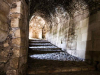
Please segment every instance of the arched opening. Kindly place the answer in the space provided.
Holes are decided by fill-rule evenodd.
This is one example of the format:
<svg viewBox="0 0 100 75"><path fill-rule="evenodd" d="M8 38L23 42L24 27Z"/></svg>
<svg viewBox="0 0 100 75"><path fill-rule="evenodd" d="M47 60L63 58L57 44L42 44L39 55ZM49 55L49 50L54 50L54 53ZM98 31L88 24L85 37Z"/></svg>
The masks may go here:
<svg viewBox="0 0 100 75"><path fill-rule="evenodd" d="M33 15L30 21L29 26L29 39L45 39L46 30L47 28L46 27L46 23L44 19L38 16L35 16Z"/></svg>

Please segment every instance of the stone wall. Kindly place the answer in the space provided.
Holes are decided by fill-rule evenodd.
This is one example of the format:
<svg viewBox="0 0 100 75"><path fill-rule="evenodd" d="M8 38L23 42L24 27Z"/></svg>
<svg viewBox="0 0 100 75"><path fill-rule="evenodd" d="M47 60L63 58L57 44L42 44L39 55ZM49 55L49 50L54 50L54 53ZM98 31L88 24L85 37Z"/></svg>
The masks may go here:
<svg viewBox="0 0 100 75"><path fill-rule="evenodd" d="M7 75L25 75L26 65L27 61L28 41L28 11L27 13L28 9L28 6L27 6L25 1L23 0L19 1L21 0L0 0L0 17L1 15L0 22L0 27L1 25L0 30L0 71L1 71L0 73L6 72Z"/></svg>
<svg viewBox="0 0 100 75"><path fill-rule="evenodd" d="M100 61L100 49L99 45L100 37L100 27L99 23L100 11L98 9L99 7L97 3L100 3L98 2L94 2L96 1L91 2L88 4L83 0L79 0L79 2L75 0L73 0L71 4L70 2L69 10L66 11L64 8L64 7L61 6L57 8L56 7L55 14L54 13L51 15L51 19L50 23L49 30L46 35L47 37L45 38L54 44L61 48L65 51L66 51L70 54L77 57L85 59L90 62L96 65L100 68L100 63L98 66L98 64ZM93 6L94 4L95 6L95 7ZM67 14L64 13L69 13L66 15ZM65 17L67 16L67 18Z"/></svg>

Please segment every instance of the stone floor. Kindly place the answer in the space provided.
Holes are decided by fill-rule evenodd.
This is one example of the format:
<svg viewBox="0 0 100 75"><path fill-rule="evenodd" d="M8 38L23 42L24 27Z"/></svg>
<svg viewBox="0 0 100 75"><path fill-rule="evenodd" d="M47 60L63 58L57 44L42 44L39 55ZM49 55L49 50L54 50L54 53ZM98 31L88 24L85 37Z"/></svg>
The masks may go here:
<svg viewBox="0 0 100 75"><path fill-rule="evenodd" d="M79 58L76 57L71 55L66 52L63 52L59 51L61 52L49 53L44 54L40 54L34 53L36 54L31 54L30 57L34 59L40 59L53 60L66 61L85 61L83 59ZM45 40L31 40L30 44L31 46L29 48L34 50L38 48L41 49L41 48L43 49L47 48L46 49L50 48L48 49L52 48L50 49L54 48L57 49L55 48L59 48L58 47ZM36 45L37 45L37 46L36 47ZM49 45L49 46L48 47L48 45ZM41 51L41 50L40 49L40 51Z"/></svg>
<svg viewBox="0 0 100 75"><path fill-rule="evenodd" d="M49 60L53 60L66 61L85 61L83 59L75 57L65 52L54 52L56 53L52 53L42 54L36 54L30 55L31 58L38 59L42 59Z"/></svg>
<svg viewBox="0 0 100 75"><path fill-rule="evenodd" d="M28 70L27 74L30 75L100 75L100 73L95 71L94 72L95 68L91 65L87 64L84 60L85 59L78 58L67 53L62 51L61 49L56 46L55 46L49 42L45 40L31 40L30 42L29 53L28 66ZM47 43L46 44L46 45L43 44ZM37 53L40 52L40 54Z"/></svg>
<svg viewBox="0 0 100 75"><path fill-rule="evenodd" d="M81 72L71 72L67 73L69 72L65 73L54 73L42 74L34 74L37 75L100 75L100 72L98 71L85 71ZM35 75L33 74L28 74L31 75Z"/></svg>

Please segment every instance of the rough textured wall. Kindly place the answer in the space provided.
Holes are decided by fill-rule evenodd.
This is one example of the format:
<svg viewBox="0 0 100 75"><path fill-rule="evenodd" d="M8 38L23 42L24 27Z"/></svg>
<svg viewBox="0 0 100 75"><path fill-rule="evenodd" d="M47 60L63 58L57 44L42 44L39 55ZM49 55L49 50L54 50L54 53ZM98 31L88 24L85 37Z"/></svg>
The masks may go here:
<svg viewBox="0 0 100 75"><path fill-rule="evenodd" d="M51 12L51 22L49 26L48 32L46 34L46 39L48 40L57 46L63 49L64 50L66 50L67 46L67 41L68 37L67 34L68 36L69 25L70 17L66 10L61 6L59 6L55 8L55 12L53 15Z"/></svg>
<svg viewBox="0 0 100 75"><path fill-rule="evenodd" d="M98 64L99 61L100 63L100 49L99 45L100 37L99 38L100 34L100 27L99 23L100 11L98 11L99 6L98 6L97 2L93 1L88 4L83 0L77 0L79 1L74 0L70 3L69 10L65 11L64 8L65 7L60 6L55 9L55 14L52 14L51 12L51 19L50 23L51 21L49 28L49 30L51 31L47 32L46 36L47 40L48 40L59 47L60 47L65 51L66 51L72 55L76 56L80 58L86 59L93 63ZM98 66L100 69L100 64ZM68 13L67 15L64 13ZM93 6L94 5L96 6ZM69 18L66 18L67 17Z"/></svg>
<svg viewBox="0 0 100 75"><path fill-rule="evenodd" d="M7 69L5 69L7 63L10 58L11 52L10 53L11 47L10 48L11 43L11 37L9 36L10 26L10 21L9 14L11 6L12 1L10 0L0 0L0 73L4 73L2 72Z"/></svg>
<svg viewBox="0 0 100 75"><path fill-rule="evenodd" d="M27 13L28 9L27 6L24 0L0 0L0 16L3 18L0 18L0 27L1 25L0 30L0 69L1 69L0 71L2 71L6 72L7 75L25 75L25 74L27 59L28 42L28 25L27 21L28 19L27 15L28 17L28 11Z"/></svg>
<svg viewBox="0 0 100 75"><path fill-rule="evenodd" d="M88 30L88 34L87 39L88 37L86 48L87 52L86 53L86 59L91 59L92 63L94 63L98 64L99 62L98 68L99 66L99 71L100 69L100 11L97 11L97 12L89 17L89 23Z"/></svg>

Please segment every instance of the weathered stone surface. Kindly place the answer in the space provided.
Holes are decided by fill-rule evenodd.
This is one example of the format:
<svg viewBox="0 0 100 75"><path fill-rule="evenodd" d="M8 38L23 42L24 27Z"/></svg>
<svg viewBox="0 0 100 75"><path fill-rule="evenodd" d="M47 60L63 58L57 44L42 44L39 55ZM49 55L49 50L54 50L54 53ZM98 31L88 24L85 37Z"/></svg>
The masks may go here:
<svg viewBox="0 0 100 75"><path fill-rule="evenodd" d="M3 22L7 22L8 19L6 15L2 14L0 14L0 18L1 16L0 20Z"/></svg>
<svg viewBox="0 0 100 75"><path fill-rule="evenodd" d="M7 57L9 53L9 50L5 50L0 52L0 56L5 57Z"/></svg>
<svg viewBox="0 0 100 75"><path fill-rule="evenodd" d="M15 18L11 20L11 27L19 27L19 19L17 18Z"/></svg>
<svg viewBox="0 0 100 75"><path fill-rule="evenodd" d="M26 67L25 69L24 65L26 65L27 58L26 57L28 56L24 56L26 52L25 53L26 49L24 48L25 49L17 48L21 46L26 46L26 41L27 41L26 39L28 39L28 35L27 38L26 37L26 31L27 33L29 32L25 29L28 28L27 22L25 21L27 21L27 17L23 18L25 16L26 16L27 13L25 9L26 9L25 1L21 0L0 0L0 26L1 27L0 30L0 43L1 41L0 46L0 68L2 67L1 63L4 63L4 66L3 67L5 68L5 72L7 70L6 74L9 75L19 75L19 73L20 71L14 70L16 69L21 70L21 74L22 75L26 75L24 74L26 73L22 72L23 71L25 71ZM19 65L19 57L23 58L22 66L18 67ZM24 10L25 12L23 16L22 17L23 11ZM24 5L25 8L23 10L23 3ZM24 37L22 41L22 38L18 38L20 37ZM11 19L11 24L10 22ZM23 31L21 30L24 29ZM23 24L22 22L23 20ZM10 33L9 31L10 29ZM0 71L1 73L1 69ZM23 65L23 68L22 67Z"/></svg>
<svg viewBox="0 0 100 75"><path fill-rule="evenodd" d="M20 54L21 58L23 56L27 56L28 52L26 47L21 47Z"/></svg>
<svg viewBox="0 0 100 75"><path fill-rule="evenodd" d="M10 14L11 18L21 18L22 17L21 14L17 13L13 13L15 14Z"/></svg>
<svg viewBox="0 0 100 75"><path fill-rule="evenodd" d="M7 40L4 44L4 47L8 47L9 45Z"/></svg>
<svg viewBox="0 0 100 75"><path fill-rule="evenodd" d="M14 7L12 7L11 11L10 9L11 13L22 13L22 5L21 1L18 1L18 2L11 4L16 6Z"/></svg>
<svg viewBox="0 0 100 75"><path fill-rule="evenodd" d="M19 67L21 67L27 63L27 56L23 56L22 58L21 56L19 63ZM25 67L26 67L26 66L25 65Z"/></svg>
<svg viewBox="0 0 100 75"><path fill-rule="evenodd" d="M20 46L21 44L21 38L15 38L17 39L12 39L12 45L15 46Z"/></svg>
<svg viewBox="0 0 100 75"><path fill-rule="evenodd" d="M7 2L11 4L14 0L6 0Z"/></svg>
<svg viewBox="0 0 100 75"><path fill-rule="evenodd" d="M22 30L18 29L13 33L15 33L15 37L18 37L16 38L21 37L21 31Z"/></svg>
<svg viewBox="0 0 100 75"><path fill-rule="evenodd" d="M7 15L9 14L10 8L8 4L2 0L0 0L0 12L2 12Z"/></svg>
<svg viewBox="0 0 100 75"><path fill-rule="evenodd" d="M10 66L16 69L18 68L19 60L19 58L15 57L17 58L12 58L10 61Z"/></svg>
<svg viewBox="0 0 100 75"><path fill-rule="evenodd" d="M0 63L6 63L8 58L2 57L0 55Z"/></svg>
<svg viewBox="0 0 100 75"><path fill-rule="evenodd" d="M11 58L20 57L20 47L14 47L13 50L13 57Z"/></svg>
<svg viewBox="0 0 100 75"><path fill-rule="evenodd" d="M0 30L0 34L1 38L0 36L0 42L3 42L5 39L6 41L6 39L8 35L8 33L6 31Z"/></svg>
<svg viewBox="0 0 100 75"><path fill-rule="evenodd" d="M18 75L16 70L9 70L5 73L8 75Z"/></svg>
<svg viewBox="0 0 100 75"><path fill-rule="evenodd" d="M8 24L1 21L0 22L0 29L5 30L3 31L8 31Z"/></svg>

